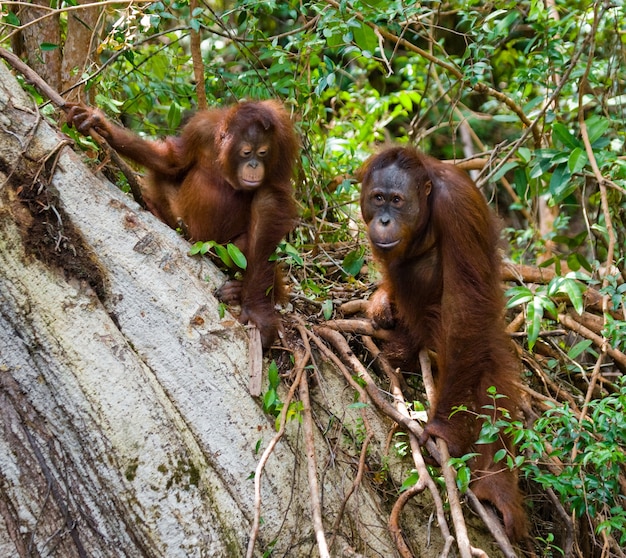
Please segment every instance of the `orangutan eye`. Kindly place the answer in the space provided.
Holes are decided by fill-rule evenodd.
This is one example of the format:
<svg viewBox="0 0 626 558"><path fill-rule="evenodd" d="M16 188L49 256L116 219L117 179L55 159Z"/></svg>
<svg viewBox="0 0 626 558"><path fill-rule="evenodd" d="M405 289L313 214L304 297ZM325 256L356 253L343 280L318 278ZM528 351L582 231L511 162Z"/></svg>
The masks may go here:
<svg viewBox="0 0 626 558"><path fill-rule="evenodd" d="M241 146L239 154L241 158L249 158L253 152L252 146L248 144L245 144Z"/></svg>

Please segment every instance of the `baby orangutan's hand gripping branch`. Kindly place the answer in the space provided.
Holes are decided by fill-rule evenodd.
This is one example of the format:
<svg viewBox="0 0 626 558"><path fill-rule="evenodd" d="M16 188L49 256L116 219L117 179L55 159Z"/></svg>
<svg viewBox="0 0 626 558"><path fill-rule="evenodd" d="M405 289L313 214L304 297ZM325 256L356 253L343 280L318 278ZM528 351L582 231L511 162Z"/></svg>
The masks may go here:
<svg viewBox="0 0 626 558"><path fill-rule="evenodd" d="M447 442L451 455L458 457L472 450L481 454L473 460L473 489L477 497L492 502L503 515L507 534L515 541L526 534L526 521L516 475L502 462L494 463L494 453L503 448L513 452L511 441L504 437L489 445L475 445L482 422L475 419L475 414L494 414L482 406L495 404L487 391L492 385L507 398L497 399L495 405L508 410L514 419L518 413L518 363L504 327L504 303L500 281L499 230L483 196L467 175L453 166L426 156L411 148L387 149L368 160L359 172L362 183L361 206L374 256L382 266L382 283L370 301L370 315L376 326L395 329L393 339L385 344L385 351L395 365L411 371L417 367L419 351L423 348L436 351L436 394L422 442L429 437L439 437ZM452 413L457 406L465 406L469 411Z"/></svg>
<svg viewBox="0 0 626 558"><path fill-rule="evenodd" d="M248 263L242 283L230 281L222 289L222 298L227 302L240 302L242 310L239 321L253 323L260 329L263 346L268 348L276 337L281 322L273 306L285 299L285 289L275 264L269 260L280 240L296 225L297 211L291 183L298 145L293 125L284 107L278 101L243 102L229 107L197 112L186 124L180 135L153 142L147 141L127 130L108 121L101 111L74 104L68 112L68 122L85 135L95 130L119 153L146 167L150 172L142 194L150 211L173 228L181 227L192 241L214 240L219 243L234 243L246 256Z"/></svg>

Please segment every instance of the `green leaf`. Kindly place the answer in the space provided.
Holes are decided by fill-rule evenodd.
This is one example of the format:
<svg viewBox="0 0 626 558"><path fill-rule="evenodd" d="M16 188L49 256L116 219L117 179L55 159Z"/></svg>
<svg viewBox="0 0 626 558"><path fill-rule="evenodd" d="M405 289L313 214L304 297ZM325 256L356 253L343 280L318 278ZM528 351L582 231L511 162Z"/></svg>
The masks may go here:
<svg viewBox="0 0 626 558"><path fill-rule="evenodd" d="M190 250L189 254L192 255L201 254L199 255L204 255L212 249L216 244L214 241L210 241L204 242L200 241L193 244Z"/></svg>
<svg viewBox="0 0 626 558"><path fill-rule="evenodd" d="M497 9L499 10L495 10L486 16L484 21L487 22L493 19L496 19L503 15L507 13L507 11L502 9Z"/></svg>
<svg viewBox="0 0 626 558"><path fill-rule="evenodd" d="M396 97L402 106L408 111L412 111L413 109L413 100L411 96L411 95L406 92L400 92Z"/></svg>
<svg viewBox="0 0 626 558"><path fill-rule="evenodd" d="M227 244L227 251L230 257L236 266L243 270L247 269L247 260L245 256L237 246L231 243Z"/></svg>
<svg viewBox="0 0 626 558"><path fill-rule="evenodd" d="M200 241L195 243L191 246L191 247L189 251L189 255L195 255L200 254L204 244L204 243Z"/></svg>
<svg viewBox="0 0 626 558"><path fill-rule="evenodd" d="M572 152L568 160L568 168L570 173L573 174L580 172L584 168L588 162L588 158L586 152L581 148L577 146Z"/></svg>
<svg viewBox="0 0 626 558"><path fill-rule="evenodd" d="M283 253L287 257L292 259L294 263L301 266L304 265L304 261L296 248L291 244L283 240L278 246L276 252L270 256L269 260L274 261L278 260L280 254Z"/></svg>
<svg viewBox="0 0 626 558"><path fill-rule="evenodd" d="M583 311L583 288L581 284L574 279L566 277L555 277L550 283L548 287L548 294L553 295L559 293L567 294L575 310L581 315Z"/></svg>
<svg viewBox="0 0 626 558"><path fill-rule="evenodd" d="M531 155L531 150L528 148L524 147L520 147L517 152L519 157L524 163L528 163L530 161Z"/></svg>
<svg viewBox="0 0 626 558"><path fill-rule="evenodd" d="M276 392L273 390L269 390L265 393L263 401L263 407L266 412L270 412L276 401Z"/></svg>
<svg viewBox="0 0 626 558"><path fill-rule="evenodd" d="M413 470L411 473L405 480L402 484L399 490L401 492L403 492L415 485L418 481L419 479L419 475L417 471Z"/></svg>
<svg viewBox="0 0 626 558"><path fill-rule="evenodd" d="M527 317L528 323L527 327L528 343L529 349L532 349L538 338L541 330L541 323L542 321L544 308L541 297L535 297L532 302L532 303L527 306Z"/></svg>
<svg viewBox="0 0 626 558"><path fill-rule="evenodd" d="M554 158L562 154L563 152L552 149L535 150L535 165L530 169L529 179L538 178L548 171L554 164Z"/></svg>
<svg viewBox="0 0 626 558"><path fill-rule="evenodd" d="M550 298L543 296L539 297L545 313L546 310L552 317L556 318L558 314L557 308L554 303Z"/></svg>
<svg viewBox="0 0 626 558"><path fill-rule="evenodd" d="M497 463L501 461L506 458L507 452L505 448L498 450L495 454L493 460L496 464Z"/></svg>
<svg viewBox="0 0 626 558"><path fill-rule="evenodd" d="M182 110L180 105L176 102L172 102L169 109L167 117L168 126L172 129L177 129L181 123L182 115Z"/></svg>
<svg viewBox="0 0 626 558"><path fill-rule="evenodd" d="M590 143L593 145L596 141L602 137L605 132L610 126L611 124L609 120L605 118L598 115L593 115L585 121L587 128Z"/></svg>
<svg viewBox="0 0 626 558"><path fill-rule="evenodd" d="M45 42L40 44L40 47L42 51L51 51L56 49L60 47L56 44L50 43L45 43Z"/></svg>
<svg viewBox="0 0 626 558"><path fill-rule="evenodd" d="M99 107L103 107L112 112L116 114L120 114L120 107L124 104L117 100L105 95L101 94L96 94L96 103Z"/></svg>
<svg viewBox="0 0 626 558"><path fill-rule="evenodd" d="M584 340L571 347L567 353L568 357L572 359L576 359L579 355L586 351L592 344L592 340Z"/></svg>
<svg viewBox="0 0 626 558"><path fill-rule="evenodd" d="M363 50L372 53L375 51L378 45L378 40L372 28L361 22L358 26L353 28L354 39L357 45Z"/></svg>
<svg viewBox="0 0 626 558"><path fill-rule="evenodd" d="M20 20L14 12L9 11L6 15L2 18L4 23L12 26L19 27L21 24Z"/></svg>
<svg viewBox="0 0 626 558"><path fill-rule="evenodd" d="M233 262L228 253L227 249L223 246L219 244L214 244L214 248L217 255L227 267L233 267Z"/></svg>
<svg viewBox="0 0 626 558"><path fill-rule="evenodd" d="M275 390L277 388L280 382L280 377L278 369L276 363L273 359L269 365L268 372L268 378L271 390Z"/></svg>
<svg viewBox="0 0 626 558"><path fill-rule="evenodd" d="M497 114L492 117L493 121L502 122L515 122L519 120L519 117L515 115L511 114Z"/></svg>
<svg viewBox="0 0 626 558"><path fill-rule="evenodd" d="M576 253L573 253L568 255L567 260L567 267L573 271L577 271L580 269L581 265L580 261L579 261Z"/></svg>
<svg viewBox="0 0 626 558"><path fill-rule="evenodd" d="M552 129L553 135L553 139L557 139L565 146L574 149L582 145L580 141L574 136L570 132L565 125L560 122L554 122Z"/></svg>
<svg viewBox="0 0 626 558"><path fill-rule="evenodd" d="M495 174L492 178L493 181L497 181L501 178L509 171L519 166L519 163L516 161L512 161L504 164Z"/></svg>
<svg viewBox="0 0 626 558"><path fill-rule="evenodd" d="M329 48L336 48L342 45L344 41L343 37L338 34L334 33L332 29L325 28L323 32L324 37L326 38L326 42Z"/></svg>
<svg viewBox="0 0 626 558"><path fill-rule="evenodd" d="M576 188L576 183L571 180L571 175L566 165L559 165L554 169L549 186L549 190L553 197L552 204L557 204L560 202Z"/></svg>
<svg viewBox="0 0 626 558"><path fill-rule="evenodd" d="M322 306L322 311L325 319L328 320L332 317L333 309L333 304L332 299L327 299L323 301Z"/></svg>
<svg viewBox="0 0 626 558"><path fill-rule="evenodd" d="M506 305L507 308L511 308L516 306L530 302L533 299L534 295L530 289L526 287L521 286L519 287L513 287L507 291L506 296L510 296L510 297Z"/></svg>
<svg viewBox="0 0 626 558"><path fill-rule="evenodd" d="M348 408L357 409L368 408L369 406L369 404L368 403L360 402L356 402L348 405Z"/></svg>
<svg viewBox="0 0 626 558"><path fill-rule="evenodd" d="M494 442L498 439L499 432L499 428L495 425L486 421L482 426L478 440L474 443L479 444L490 444Z"/></svg>
<svg viewBox="0 0 626 558"><path fill-rule="evenodd" d="M457 474L456 482L459 489L462 493L466 492L468 487L469 487L471 476L470 468L466 466L463 466L458 469Z"/></svg>
<svg viewBox="0 0 626 558"><path fill-rule="evenodd" d="M361 246L359 249L352 251L346 255L342 263L342 267L344 271L348 274L352 276L356 276L362 268L364 261L364 257L365 249Z"/></svg>

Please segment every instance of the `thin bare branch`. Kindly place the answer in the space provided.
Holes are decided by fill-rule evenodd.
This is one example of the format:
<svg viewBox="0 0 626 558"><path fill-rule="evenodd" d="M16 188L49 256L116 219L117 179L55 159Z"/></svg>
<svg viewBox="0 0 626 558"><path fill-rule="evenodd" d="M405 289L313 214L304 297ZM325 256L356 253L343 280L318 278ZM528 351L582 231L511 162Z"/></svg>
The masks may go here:
<svg viewBox="0 0 626 558"><path fill-rule="evenodd" d="M450 464L450 457L447 444L443 439L437 438L437 444L440 454L440 464L445 480L449 504L455 530L458 547L462 558L469 558L473 555L461 506L458 489L456 482L456 474ZM426 350L421 350L419 356L420 366L431 409L434 405L435 387L431 367L430 359Z"/></svg>
<svg viewBox="0 0 626 558"><path fill-rule="evenodd" d="M261 457L255 471L255 512L247 550L246 558L252 558L254 555L254 549L259 530L261 514L261 478L265 465L277 444L284 435L289 407L295 393L299 386L301 378L304 372L304 367L307 363L302 359L294 369L295 377L282 407L279 422L279 429L266 448Z"/></svg>

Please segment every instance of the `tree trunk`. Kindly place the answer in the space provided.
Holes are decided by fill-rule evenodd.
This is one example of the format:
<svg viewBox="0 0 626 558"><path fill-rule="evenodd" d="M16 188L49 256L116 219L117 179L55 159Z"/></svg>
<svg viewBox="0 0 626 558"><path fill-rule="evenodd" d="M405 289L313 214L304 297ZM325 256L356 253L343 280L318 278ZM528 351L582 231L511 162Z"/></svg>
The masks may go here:
<svg viewBox="0 0 626 558"><path fill-rule="evenodd" d="M61 90L61 66L62 60L61 33L59 13L50 8L50 2L46 0L32 0L28 5L24 3L18 7L17 15L21 23L21 28L17 33L13 32L11 41L13 51L20 57L25 57L30 67L35 71L52 87L57 90Z"/></svg>
<svg viewBox="0 0 626 558"><path fill-rule="evenodd" d="M97 53L97 46L100 41L99 32L104 24L100 19L105 7L97 6L68 12L66 38L63 48L63 56L61 68L62 91L67 91L66 100L75 102L80 101L86 102L93 101L96 92L91 90L86 94L89 98L85 99L85 85L71 89L76 83L80 81ZM78 0L76 4L92 4L91 0Z"/></svg>
<svg viewBox="0 0 626 558"><path fill-rule="evenodd" d="M0 64L0 394L0 556L152 556L157 557L244 556L255 510L253 474L261 453L275 435L274 420L247 391L247 333L230 315L221 318L212 292L223 277L209 262L187 256L189 245L111 184L94 176L62 136L45 122L4 65ZM308 495L307 461L298 420L292 420L268 461L262 477L261 524L255 550L256 557L273 547L275 556L315 556L317 551ZM316 431L317 462L326 530L330 528L355 475L359 452L342 448L346 425L351 421L356 432L361 411L348 408L354 397L336 371L326 366L320 386L312 391L313 409L326 440ZM337 531L333 555L398 556L386 526L386 505L374 483L363 482L349 500ZM382 463L389 422L369 410L378 438L368 455ZM407 532L427 537L428 497L422 513L407 513ZM326 443L338 416L344 425L335 431L336 448ZM434 553L442 545L435 532L430 547Z"/></svg>

